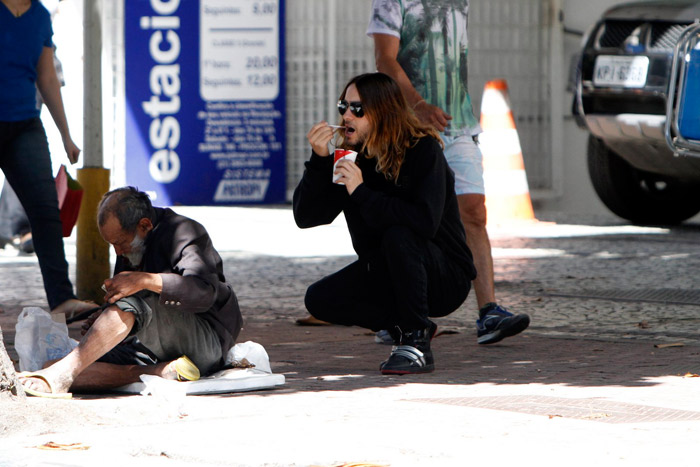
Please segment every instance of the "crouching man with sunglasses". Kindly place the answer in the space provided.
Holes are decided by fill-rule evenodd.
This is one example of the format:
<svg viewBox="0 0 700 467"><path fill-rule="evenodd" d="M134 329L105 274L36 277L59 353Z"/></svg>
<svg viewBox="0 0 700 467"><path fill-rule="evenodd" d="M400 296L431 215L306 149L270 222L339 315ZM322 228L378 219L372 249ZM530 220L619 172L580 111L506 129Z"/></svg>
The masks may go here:
<svg viewBox="0 0 700 467"><path fill-rule="evenodd" d="M299 227L307 228L330 223L343 211L358 260L341 270L308 287L305 299L306 308L315 318L336 324L361 326L376 331L388 329L394 341L391 356L379 366L382 374L406 374L431 372L435 368L430 342L437 328L430 318L448 315L464 302L476 273L459 216L453 175L445 160L437 131L419 122L409 107L395 81L381 72L353 77L342 93L338 106L342 119L337 138L338 146L358 152L356 162L341 159L335 170L341 184L332 183L333 163L328 147L335 130L324 121L312 127L307 136L313 152L293 198L294 216Z"/></svg>

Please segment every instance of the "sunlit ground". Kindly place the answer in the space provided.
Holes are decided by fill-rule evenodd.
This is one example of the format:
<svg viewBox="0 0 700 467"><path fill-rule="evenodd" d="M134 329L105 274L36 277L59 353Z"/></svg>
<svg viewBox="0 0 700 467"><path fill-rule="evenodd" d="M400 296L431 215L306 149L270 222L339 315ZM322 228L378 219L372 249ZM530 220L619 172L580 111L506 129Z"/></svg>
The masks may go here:
<svg viewBox="0 0 700 467"><path fill-rule="evenodd" d="M292 210L289 206L263 207L234 207L178 206L173 208L176 212L197 220L207 228L218 251L239 251L254 254L289 257L355 256L343 215L339 216L332 224L309 229L299 229L294 222ZM529 222L489 227L489 234L492 240L503 238L519 238L544 239L622 235L663 235L669 233L668 229L625 225L599 226L558 224L552 222ZM510 258L541 258L562 256L568 254L565 250L546 248L502 248L496 247L492 249L493 259ZM0 249L0 261L10 258L14 261L25 263L35 261L34 256L18 255L17 250L8 245L4 250ZM76 228L72 236L66 240L66 254L70 262L75 259Z"/></svg>

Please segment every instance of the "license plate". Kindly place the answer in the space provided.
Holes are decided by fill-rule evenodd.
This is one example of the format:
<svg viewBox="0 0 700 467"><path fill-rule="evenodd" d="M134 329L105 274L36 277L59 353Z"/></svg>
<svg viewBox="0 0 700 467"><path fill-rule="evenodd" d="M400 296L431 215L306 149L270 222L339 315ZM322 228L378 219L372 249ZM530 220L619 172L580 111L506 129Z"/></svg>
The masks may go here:
<svg viewBox="0 0 700 467"><path fill-rule="evenodd" d="M642 88L646 83L647 75L649 64L649 58L645 56L635 56L631 57L615 56L607 56L603 55L597 57L594 70L593 80L594 86L615 86L629 88Z"/></svg>

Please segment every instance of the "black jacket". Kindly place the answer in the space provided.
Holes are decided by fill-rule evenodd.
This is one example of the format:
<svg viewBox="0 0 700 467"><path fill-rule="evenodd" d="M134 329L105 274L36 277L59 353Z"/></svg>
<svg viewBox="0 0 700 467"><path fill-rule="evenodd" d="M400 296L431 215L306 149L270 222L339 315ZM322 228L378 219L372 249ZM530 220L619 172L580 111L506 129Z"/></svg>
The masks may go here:
<svg viewBox="0 0 700 467"><path fill-rule="evenodd" d="M301 229L331 223L342 210L345 215L354 248L360 258L371 255L380 248L382 233L391 226L400 225L408 227L418 234L432 241L440 248L472 278L476 276L471 253L466 244L465 232L459 216L459 211L454 186L454 175L448 166L438 141L431 137L423 137L412 147L407 149L397 184L376 170L376 161L358 153L356 162L362 171L363 181L350 196L344 186L332 183L333 156L322 157L312 153L311 159L305 164L306 168L302 179L295 190L293 200L295 221Z"/></svg>
<svg viewBox="0 0 700 467"><path fill-rule="evenodd" d="M171 307L201 314L201 317L210 323L218 335L222 346L223 357L233 345L241 329L242 320L236 296L231 286L226 283L221 259L204 227L192 219L179 215L167 208L155 208L156 216L153 229L149 233L146 239L144 256L139 271L161 274L163 284L159 302L162 306ZM114 274L124 271L134 270L123 256L117 256Z"/></svg>

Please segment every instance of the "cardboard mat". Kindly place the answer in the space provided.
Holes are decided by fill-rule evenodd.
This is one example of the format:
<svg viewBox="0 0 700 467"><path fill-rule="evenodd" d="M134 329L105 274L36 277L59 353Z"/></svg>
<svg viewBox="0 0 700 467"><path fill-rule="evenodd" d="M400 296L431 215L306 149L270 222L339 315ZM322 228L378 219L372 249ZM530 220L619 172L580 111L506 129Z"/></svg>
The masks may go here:
<svg viewBox="0 0 700 467"><path fill-rule="evenodd" d="M176 393L190 395L218 394L250 391L273 388L285 384L285 379L284 375L268 373L264 371L251 368L236 368L221 371L197 381L180 382L168 380L155 376L142 375L142 382L134 383L115 389L116 392L131 394L158 395L165 393Z"/></svg>
<svg viewBox="0 0 700 467"><path fill-rule="evenodd" d="M195 381L184 382L168 380L153 375L141 375L141 383L133 383L116 389L115 391L124 393L161 396L167 397L171 396L217 394L250 391L273 388L285 384L285 375L273 374L271 369L268 355L263 346L250 340L236 345L230 349L225 359L225 364L234 368L226 369Z"/></svg>

